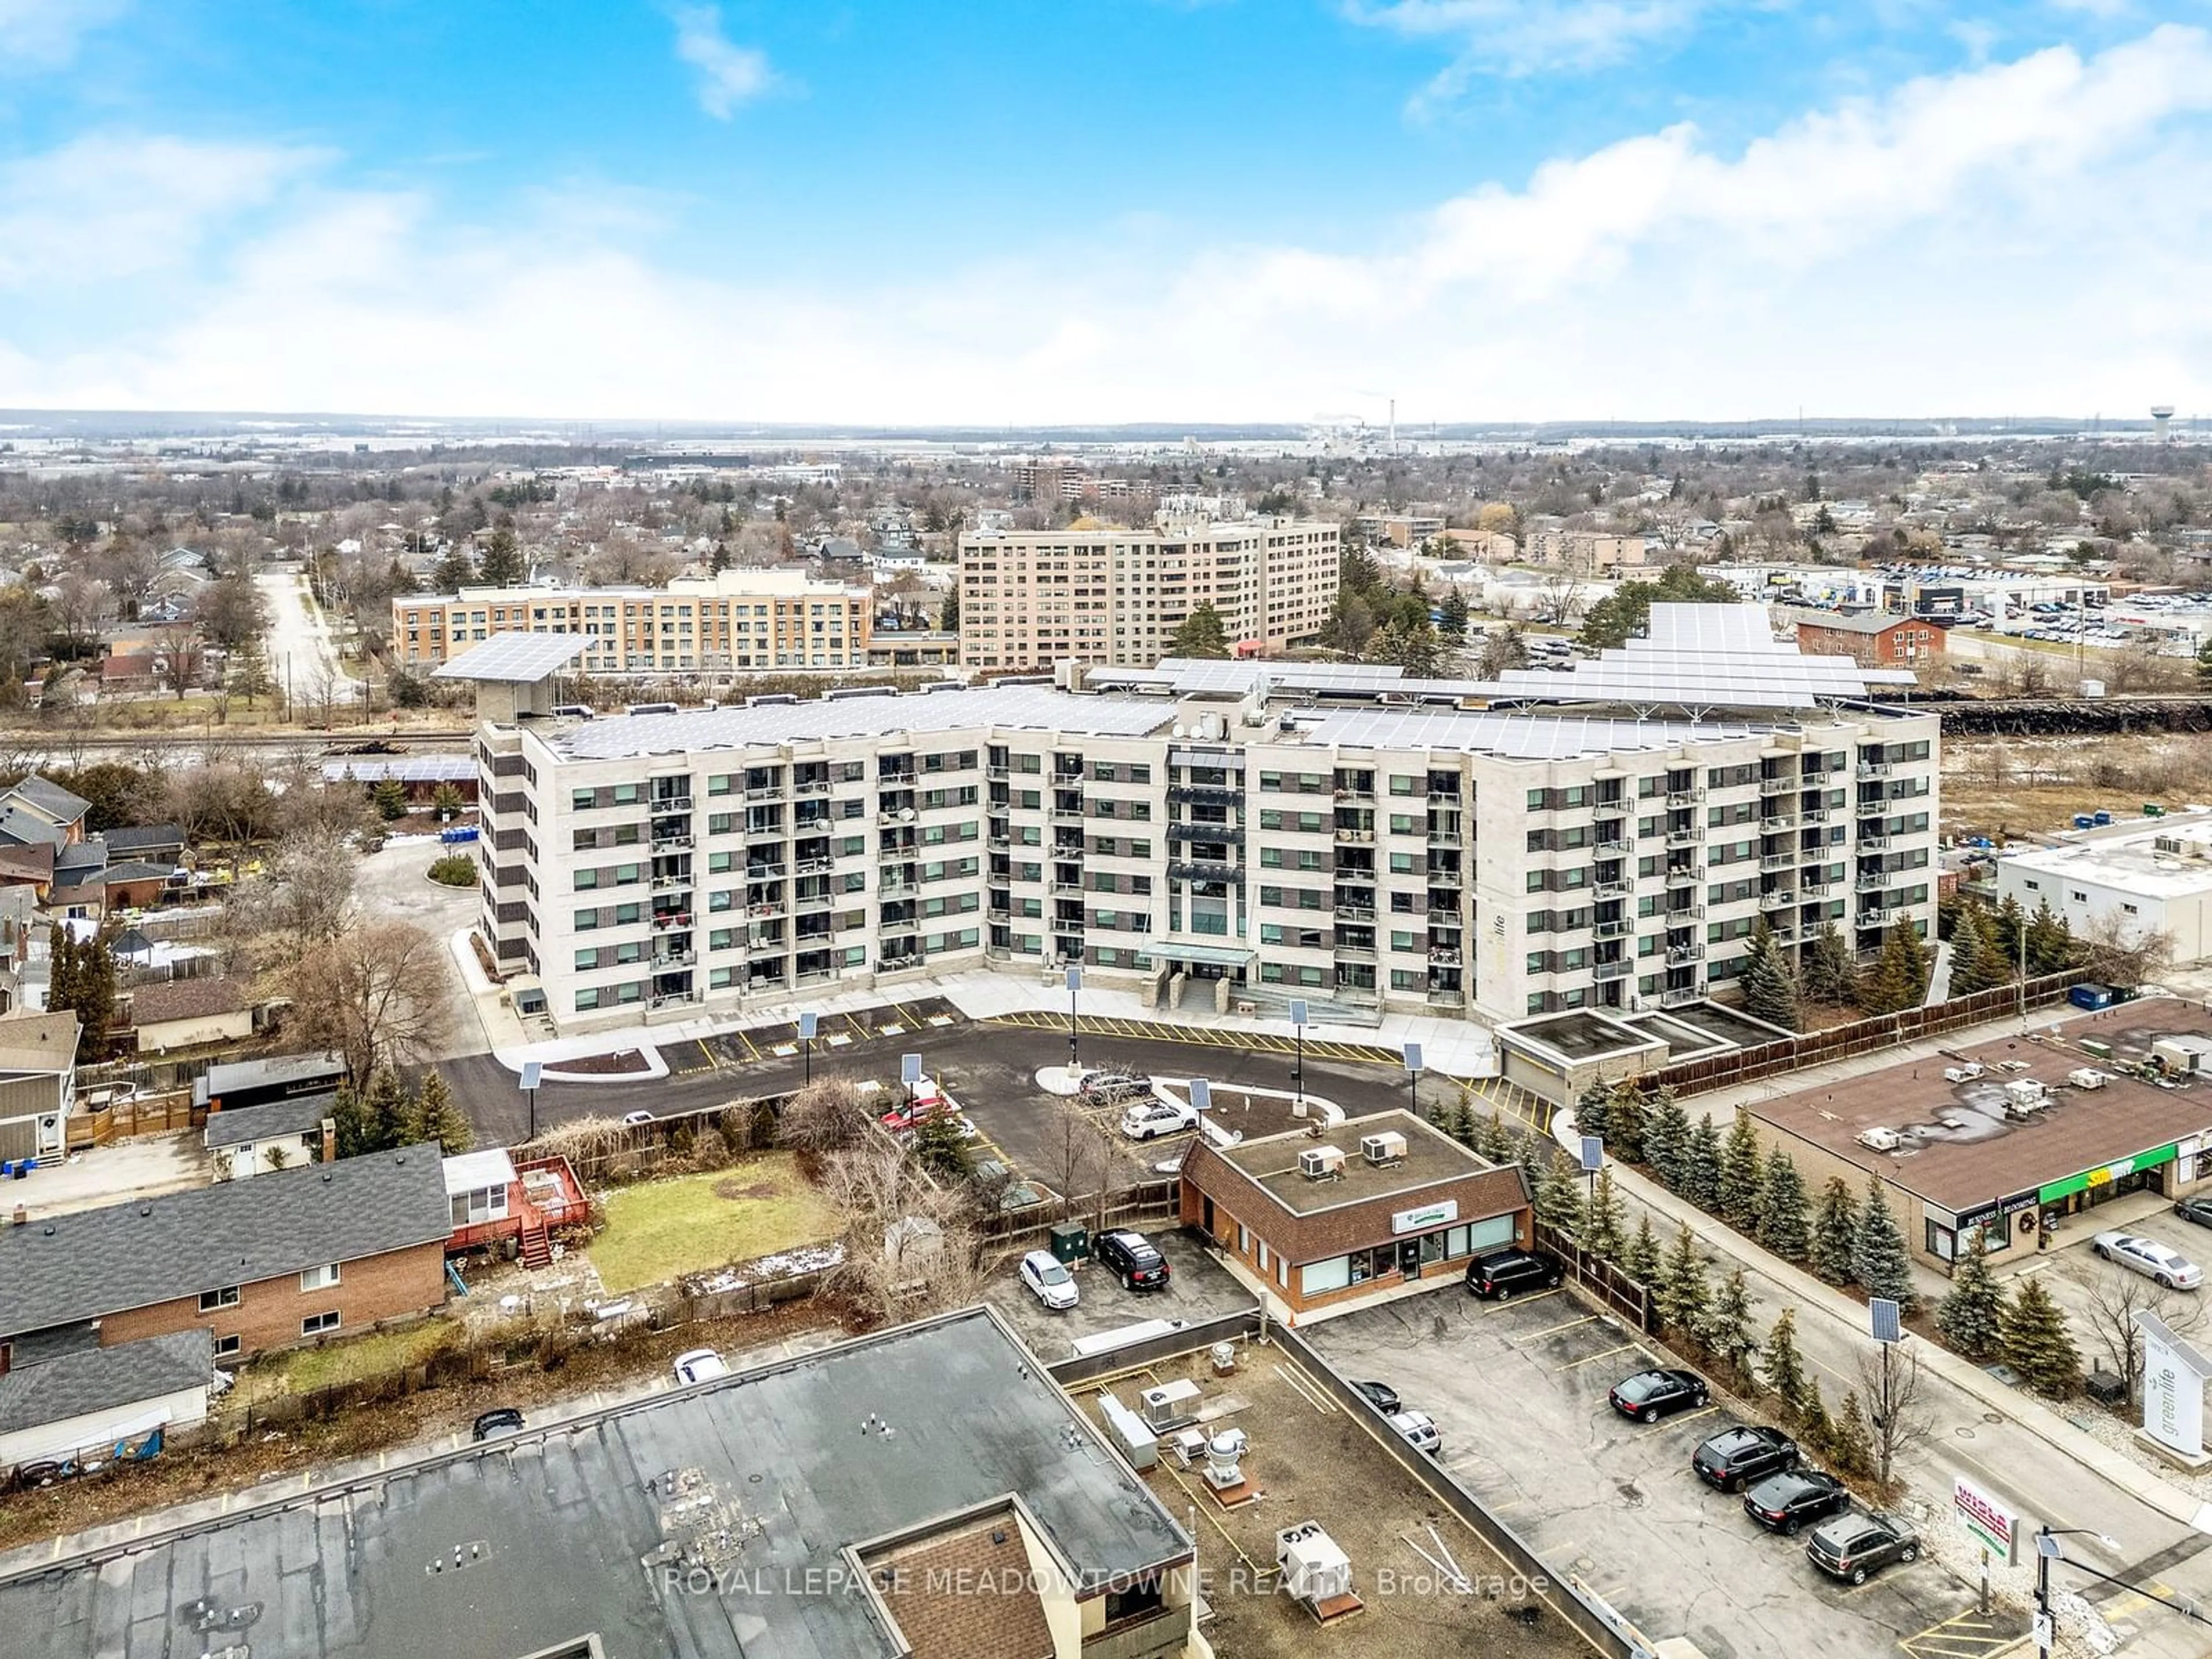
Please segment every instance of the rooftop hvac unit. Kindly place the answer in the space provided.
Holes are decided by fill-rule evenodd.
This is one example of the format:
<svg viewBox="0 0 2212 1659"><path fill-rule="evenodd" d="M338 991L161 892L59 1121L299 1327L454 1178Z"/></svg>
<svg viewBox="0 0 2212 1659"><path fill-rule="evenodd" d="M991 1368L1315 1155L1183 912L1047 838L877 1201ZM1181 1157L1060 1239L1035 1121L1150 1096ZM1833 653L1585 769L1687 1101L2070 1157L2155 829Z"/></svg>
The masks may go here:
<svg viewBox="0 0 2212 1659"><path fill-rule="evenodd" d="M1902 1143L1900 1135L1894 1129L1876 1127L1862 1132L1855 1137L1858 1144L1875 1151L1886 1152L1896 1151Z"/></svg>
<svg viewBox="0 0 2212 1659"><path fill-rule="evenodd" d="M1370 1164L1382 1165L1403 1160L1407 1152L1407 1141L1403 1134L1393 1132L1363 1136L1361 1146L1363 1156Z"/></svg>
<svg viewBox="0 0 2212 1659"><path fill-rule="evenodd" d="M1348 1557L1316 1521L1307 1521L1277 1533L1277 1561L1282 1585L1298 1600L1315 1603L1340 1597L1351 1592L1351 1564Z"/></svg>
<svg viewBox="0 0 2212 1659"><path fill-rule="evenodd" d="M1249 1448L1249 1438L1242 1429L1231 1428L1215 1435L1207 1442L1204 1479L1214 1491L1225 1493L1243 1484L1240 1460Z"/></svg>
<svg viewBox="0 0 2212 1659"><path fill-rule="evenodd" d="M1300 1152L1298 1158L1300 1173L1310 1180L1323 1180L1340 1177L1346 1160L1344 1152L1334 1146L1325 1146Z"/></svg>
<svg viewBox="0 0 2212 1659"><path fill-rule="evenodd" d="M1200 1389L1196 1382L1184 1379L1142 1389L1139 1396L1145 1422L1155 1431L1167 1430L1194 1420Z"/></svg>

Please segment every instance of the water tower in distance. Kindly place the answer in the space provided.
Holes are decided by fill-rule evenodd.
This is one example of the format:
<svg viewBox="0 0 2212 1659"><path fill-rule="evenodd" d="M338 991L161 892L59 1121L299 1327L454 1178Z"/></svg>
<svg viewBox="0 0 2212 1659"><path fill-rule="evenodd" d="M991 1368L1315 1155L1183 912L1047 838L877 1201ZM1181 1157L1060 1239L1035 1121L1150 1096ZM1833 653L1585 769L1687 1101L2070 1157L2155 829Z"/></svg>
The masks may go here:
<svg viewBox="0 0 2212 1659"><path fill-rule="evenodd" d="M2170 423L2175 410L2172 405L2158 405L2152 408L2150 411L2154 422L2154 437L2158 442L2168 441Z"/></svg>

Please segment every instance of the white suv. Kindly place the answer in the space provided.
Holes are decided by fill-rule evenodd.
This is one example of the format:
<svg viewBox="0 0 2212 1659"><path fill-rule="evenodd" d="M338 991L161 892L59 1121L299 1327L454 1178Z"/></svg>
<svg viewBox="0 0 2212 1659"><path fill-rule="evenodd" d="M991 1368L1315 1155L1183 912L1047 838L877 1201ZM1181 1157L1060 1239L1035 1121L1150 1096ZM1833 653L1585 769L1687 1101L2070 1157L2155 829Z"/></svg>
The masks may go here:
<svg viewBox="0 0 2212 1659"><path fill-rule="evenodd" d="M1131 1106L1125 1113L1119 1124L1122 1133L1132 1139L1147 1141L1159 1135L1194 1128L1199 1120L1195 1109L1187 1103L1153 1100Z"/></svg>

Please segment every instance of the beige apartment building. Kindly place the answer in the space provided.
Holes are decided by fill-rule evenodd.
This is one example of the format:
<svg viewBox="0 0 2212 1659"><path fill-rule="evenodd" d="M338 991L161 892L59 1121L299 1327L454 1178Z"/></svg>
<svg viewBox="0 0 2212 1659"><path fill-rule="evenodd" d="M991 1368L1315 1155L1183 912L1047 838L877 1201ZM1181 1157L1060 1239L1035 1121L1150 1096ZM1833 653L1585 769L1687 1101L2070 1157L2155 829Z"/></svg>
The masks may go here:
<svg viewBox="0 0 2212 1659"><path fill-rule="evenodd" d="M463 588L458 596L406 595L393 599L391 642L394 660L412 666L436 667L478 642L504 633L577 635L589 641L576 666L588 675L865 667L868 664L872 605L869 590L813 580L799 571L731 569L704 579L674 580L664 588Z"/></svg>
<svg viewBox="0 0 2212 1659"><path fill-rule="evenodd" d="M960 658L965 666L988 671L1045 669L1063 659L1121 665L1146 665L1159 659L1184 619L1201 604L1212 604L1239 655L1272 655L1320 633L1337 598L1340 531L1333 523L1257 518L1207 524L1169 522L1155 528L967 532L960 538Z"/></svg>
<svg viewBox="0 0 2212 1659"><path fill-rule="evenodd" d="M1522 556L1526 562L1540 565L1557 565L1587 574L1600 574L1624 569L1641 568L1646 562L1647 550L1644 538L1639 535L1615 535L1541 526L1528 531L1522 545Z"/></svg>

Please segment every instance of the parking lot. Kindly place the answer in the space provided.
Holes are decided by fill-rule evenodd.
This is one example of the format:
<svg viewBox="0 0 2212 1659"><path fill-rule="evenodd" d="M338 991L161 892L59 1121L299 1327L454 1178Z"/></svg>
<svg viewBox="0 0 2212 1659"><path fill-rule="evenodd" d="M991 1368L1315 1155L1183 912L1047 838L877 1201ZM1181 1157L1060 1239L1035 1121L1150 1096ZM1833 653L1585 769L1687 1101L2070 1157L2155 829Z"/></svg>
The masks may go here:
<svg viewBox="0 0 2212 1659"><path fill-rule="evenodd" d="M1760 1659L1775 1654L1881 1655L1973 1607L1975 1594L1929 1559L1890 1568L1857 1589L1832 1583L1805 1560L1802 1540L1769 1535L1744 1515L1739 1498L1706 1489L1688 1467L1696 1445L1735 1420L1723 1402L1647 1427L1619 1418L1605 1398L1613 1383L1653 1362L1637 1334L1561 1291L1500 1304L1483 1304L1453 1289L1314 1324L1306 1336L1346 1376L1387 1382L1439 1425L1444 1466L1560 1571L1575 1573L1654 1639L1686 1635L1713 1659ZM1991 1651L1994 1643L1947 1644L1958 1659Z"/></svg>
<svg viewBox="0 0 2212 1659"><path fill-rule="evenodd" d="M1015 1274L1018 1251L988 1284L984 1298L998 1308L1040 1357L1049 1364L1066 1358L1075 1340L1153 1319L1195 1324L1254 1307L1253 1295L1210 1258L1194 1237L1161 1223L1139 1228L1160 1250L1172 1269L1169 1287L1160 1291L1128 1292L1104 1269L1087 1263L1074 1268L1080 1299L1075 1308L1059 1311L1045 1309Z"/></svg>

